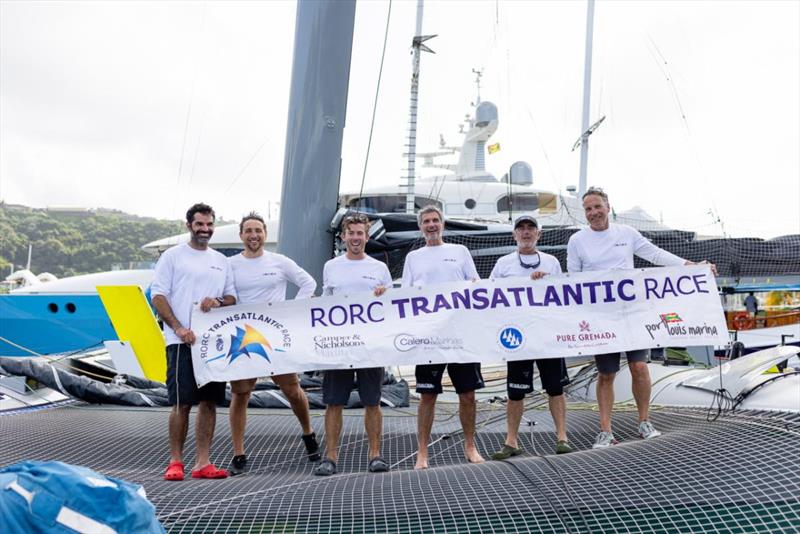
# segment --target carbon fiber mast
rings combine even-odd
[[[277,251],[292,258],[317,280],[321,280],[323,264],[332,256],[333,238],[328,229],[337,205],[341,165],[341,150],[345,120],[355,12],[355,0],[321,0],[310,2],[298,2],[282,188],[279,230]]]

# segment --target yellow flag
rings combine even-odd
[[[488,151],[489,154],[493,154],[499,151],[500,150],[500,146],[499,142],[494,144],[490,145],[487,147]]]

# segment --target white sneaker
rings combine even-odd
[[[618,442],[614,437],[612,432],[601,431],[597,436],[592,448],[596,449],[599,448],[605,448],[614,445],[618,444]]]
[[[650,421],[644,421],[639,423],[638,430],[639,436],[643,439],[650,439],[658,437],[662,435],[660,431],[656,430]]]

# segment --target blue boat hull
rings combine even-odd
[[[117,335],[97,293],[53,295],[32,294],[0,295],[0,338],[0,356],[34,356],[30,351],[38,354],[51,354],[78,351],[99,345],[104,341],[117,339]]]

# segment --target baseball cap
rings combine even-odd
[[[534,227],[539,228],[537,220],[533,216],[529,215],[522,215],[517,217],[514,223],[514,229],[524,222],[528,222],[534,225]]]

